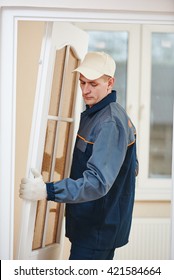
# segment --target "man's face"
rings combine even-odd
[[[114,82],[114,78],[106,77],[108,76],[103,76],[95,80],[89,80],[81,74],[79,79],[80,81],[80,85],[82,92],[82,94],[85,104],[90,106],[91,107],[100,101],[111,92],[112,87]]]

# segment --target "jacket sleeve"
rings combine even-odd
[[[111,122],[102,124],[101,128],[93,146],[93,150],[92,154],[87,163],[87,168],[83,174],[82,178],[75,180],[68,178],[62,180],[54,183],[46,183],[48,197],[46,199],[51,200],[58,202],[73,203],[77,203],[89,201],[98,199],[106,194],[109,190],[113,184],[118,174],[125,157],[127,149],[127,136],[123,128],[123,127],[116,125],[116,123],[111,121]]]

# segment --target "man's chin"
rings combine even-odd
[[[85,100],[85,104],[89,106],[90,107],[91,107],[96,104],[91,100]]]

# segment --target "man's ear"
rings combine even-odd
[[[112,89],[113,85],[114,86],[115,79],[116,78],[112,77],[110,79],[109,77],[108,84],[108,89]]]

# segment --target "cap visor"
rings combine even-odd
[[[80,66],[74,70],[73,71],[73,72],[77,72],[81,73],[84,77],[90,80],[94,80],[99,78],[104,75],[103,73],[93,70],[95,69],[91,69],[81,66]]]

